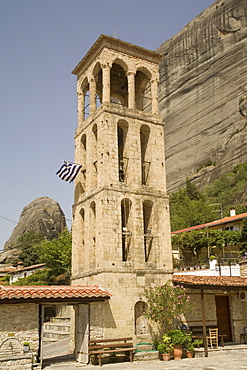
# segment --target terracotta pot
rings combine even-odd
[[[194,351],[186,351],[187,358],[193,358]]]
[[[181,345],[174,345],[173,356],[174,360],[180,360],[182,357],[182,352],[183,354],[182,347]]]
[[[162,353],[162,357],[163,361],[169,361],[171,356],[170,357],[170,353]]]

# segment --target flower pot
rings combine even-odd
[[[182,347],[181,345],[174,345],[173,356],[174,360],[180,360],[182,357],[182,352],[183,354]]]
[[[186,351],[187,358],[193,358],[194,352],[195,351]]]
[[[162,353],[162,357],[163,361],[169,361],[171,356],[170,357],[170,353]]]

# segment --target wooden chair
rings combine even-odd
[[[213,328],[215,329],[209,329],[209,336],[207,336],[207,342],[208,346],[210,345],[213,350],[214,346],[216,348],[218,348],[218,328]]]

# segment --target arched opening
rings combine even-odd
[[[96,187],[97,185],[98,166],[97,158],[98,142],[98,135],[97,124],[94,124],[92,128],[92,159],[93,163],[92,170],[92,187]]]
[[[85,212],[83,208],[82,208],[79,213],[80,213],[80,224],[81,238],[81,242],[84,246],[85,240]]]
[[[143,217],[144,237],[144,244],[145,262],[146,262],[150,261],[150,257],[152,249],[153,238],[152,227],[153,220],[152,219],[153,202],[146,199],[143,203]]]
[[[79,201],[81,197],[81,194],[86,190],[83,187],[81,182],[78,182],[75,188],[74,197],[74,202],[76,205]]]
[[[110,101],[115,104],[121,105],[127,107],[128,105],[128,83],[126,74],[125,70],[127,70],[127,68],[123,62],[120,63],[124,66],[124,68],[119,64],[118,64],[116,60],[116,63],[113,63],[111,68],[110,75]]]
[[[130,253],[131,235],[132,235],[130,227],[131,227],[130,221],[130,217],[131,207],[132,203],[130,199],[124,198],[121,203],[121,217],[122,223],[121,221],[122,227],[122,261],[126,261],[130,259]]]
[[[151,154],[149,146],[150,128],[146,125],[142,125],[140,131],[141,154],[142,177],[142,185],[147,185],[148,183],[150,168],[151,162],[150,160]]]
[[[89,83],[87,78],[85,78],[81,86],[83,97],[83,108],[82,106],[83,114],[83,120],[86,120],[90,114],[90,90]]]
[[[145,69],[141,69],[143,70],[138,70],[135,76],[135,82],[136,102],[136,109],[140,110],[144,112],[148,113],[152,111],[152,103],[151,90],[151,86],[150,79],[151,81],[151,76],[150,72]]]
[[[135,320],[135,334],[138,336],[144,335],[148,334],[148,324],[147,320],[145,316],[145,311],[147,307],[147,303],[142,301],[140,301],[136,303],[134,308]]]
[[[122,120],[118,122],[117,130],[118,128],[118,151],[119,177],[119,181],[125,182],[127,174],[128,162],[129,159],[130,158],[126,157],[126,145],[128,129],[128,123],[125,121],[123,121]]]
[[[94,201],[92,201],[90,205],[90,232],[89,234],[91,237],[89,257],[89,266],[90,268],[94,268],[95,266],[95,257],[96,239],[96,205]]]
[[[97,109],[101,106],[102,102],[102,70],[100,64],[101,63],[97,63],[94,68],[93,72],[94,80],[95,78],[96,90],[96,109]]]
[[[83,192],[85,191],[86,181],[86,157],[87,143],[86,136],[84,133],[81,138],[81,155],[82,173],[82,179],[81,183],[82,183]]]

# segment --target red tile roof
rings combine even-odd
[[[233,276],[208,276],[188,275],[174,275],[173,277],[173,281],[174,283],[178,283],[186,286],[190,286],[192,288],[198,288],[202,286],[207,287],[212,289],[218,287],[227,288],[225,287],[235,288],[239,288],[239,289],[247,287],[247,277]]]
[[[12,266],[8,266],[8,267],[1,268],[0,270],[0,274],[2,273],[6,273],[4,274],[9,273],[17,270],[16,269],[16,268]]]
[[[9,272],[13,274],[18,273],[23,271],[34,270],[42,267],[46,264],[43,263],[38,264],[25,267],[19,267],[18,269],[18,267],[11,271]]]
[[[244,213],[240,214],[233,216],[226,217],[218,220],[207,223],[201,224],[202,225],[197,225],[192,227],[179,230],[175,231],[172,231],[172,234],[178,234],[184,232],[188,232],[194,230],[200,229],[208,227],[211,227],[223,224],[228,223],[235,221],[241,220],[242,219],[247,218],[247,213]]]
[[[110,298],[110,294],[105,290],[99,286],[0,286],[0,303],[7,300],[11,303],[11,300],[17,300],[23,301],[28,300],[28,301],[36,299],[39,300],[65,300],[83,300],[90,299],[91,301],[96,300],[100,298],[105,299]]]

